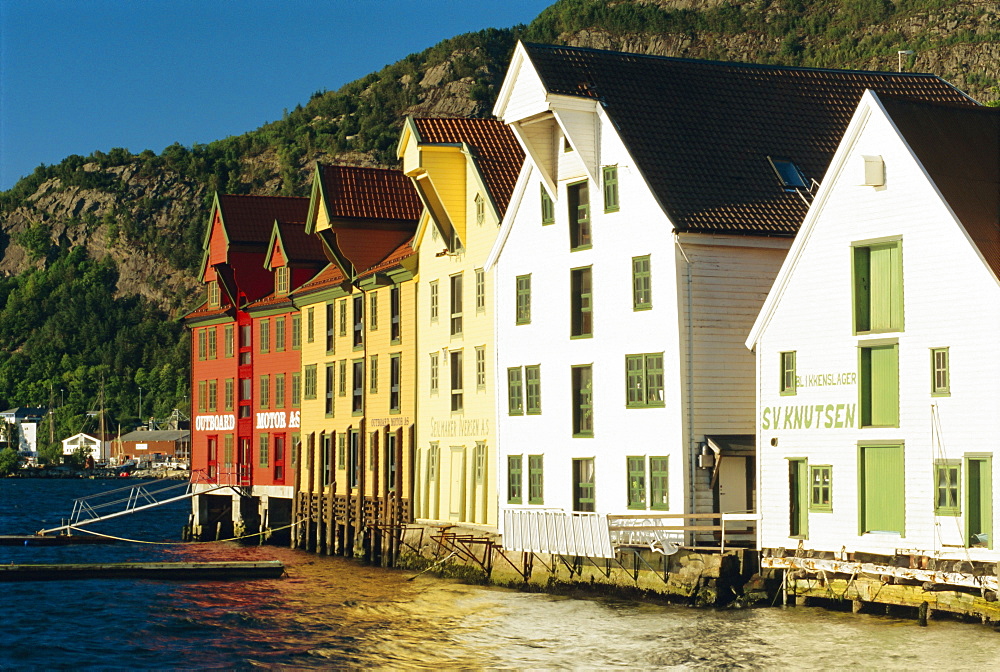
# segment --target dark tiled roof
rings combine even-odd
[[[322,264],[326,262],[321,242],[314,236],[305,233],[305,222],[289,222],[279,221],[277,225],[280,232],[280,238],[283,244],[282,252],[289,263],[311,263]]]
[[[219,195],[219,204],[226,230],[230,243],[258,243],[266,246],[270,240],[275,220],[304,223],[308,214],[310,199],[294,197],[237,195]]]
[[[476,162],[488,190],[502,217],[506,211],[524,158],[524,153],[511,130],[506,124],[494,119],[448,119],[414,118],[422,143],[435,144],[466,143],[472,148]]]
[[[410,180],[399,170],[342,166],[320,165],[325,200],[331,218],[351,218],[397,220],[419,220],[423,207]]]
[[[783,191],[766,157],[793,160],[808,178],[821,180],[865,89],[893,95],[972,106],[976,103],[946,82],[933,75],[811,69],[681,59],[559,46],[524,44],[528,54],[549,93],[597,99],[603,105],[656,197],[680,231],[766,235],[793,235],[797,230],[808,208],[798,194]]]
[[[879,96],[883,106],[995,273],[1000,277],[1000,109],[914,102]]]

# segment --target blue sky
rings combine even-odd
[[[0,190],[6,190],[41,163],[56,164],[69,155],[124,147],[136,153],[148,148],[157,153],[175,141],[187,145],[238,135],[281,117],[284,109],[307,103],[313,91],[331,90],[451,36],[491,27],[501,28],[532,21],[552,0],[270,0],[0,0]]]

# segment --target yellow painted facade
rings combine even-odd
[[[414,510],[418,519],[497,526],[497,501],[495,435],[494,327],[492,278],[482,270],[498,231],[499,218],[467,146],[422,144],[411,121],[405,126],[398,151],[404,173],[412,178],[426,207],[415,241],[418,263],[416,314],[417,404]],[[457,234],[458,243],[449,235],[452,230]]]

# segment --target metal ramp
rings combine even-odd
[[[239,488],[229,485],[218,485],[204,489],[194,490],[194,479],[186,481],[161,480],[128,486],[76,499],[68,524],[37,531],[38,536],[67,531],[86,525],[135,513],[222,489],[231,489],[241,493]]]

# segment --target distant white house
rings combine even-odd
[[[36,459],[38,448],[37,443],[38,427],[48,410],[44,408],[18,407],[0,412],[0,420],[12,426],[10,437],[16,450],[24,456],[30,459]]]
[[[107,461],[111,454],[112,437],[106,437],[102,440],[96,436],[84,433],[79,433],[62,440],[62,454],[65,456],[72,455],[78,452],[81,448],[85,450],[85,455],[89,456],[96,462],[100,462]]]
[[[883,565],[899,565],[888,557],[911,556],[900,566],[924,568],[942,560],[986,562],[991,571],[999,557],[994,539],[995,491],[1000,475],[995,438],[1000,432],[1000,360],[996,345],[1000,324],[1000,110],[909,101],[867,91],[861,100],[808,215],[746,343],[757,356],[758,387],[757,430],[761,546],[766,567],[788,567],[801,554],[834,564],[864,556]]]

